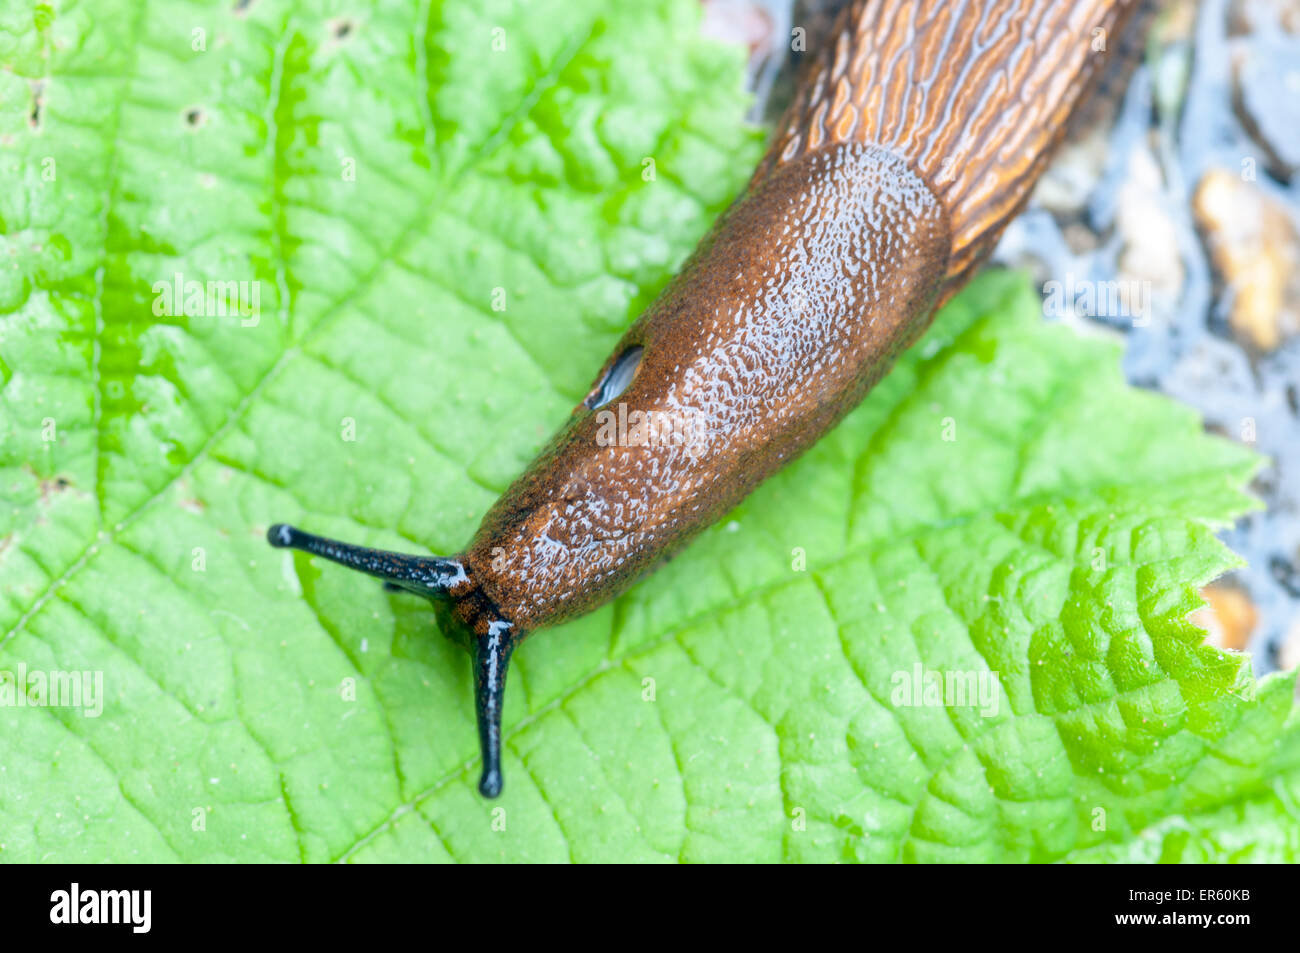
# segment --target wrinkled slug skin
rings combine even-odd
[[[837,143],[807,154],[777,170],[736,202],[658,300],[628,331],[614,355],[636,345],[644,349],[636,377],[611,407],[664,414],[682,437],[635,446],[601,445],[601,413],[581,407],[539,458],[492,508],[466,554],[466,569],[509,621],[528,631],[592,609],[627,587],[650,564],[719,518],[769,475],[807,448],[856,405],[892,360],[924,328],[945,271],[950,237],[946,214],[930,190],[896,157],[871,146]]]
[[[1120,28],[1134,2],[997,2],[857,0],[843,10],[832,40],[802,77],[798,91],[748,189],[714,227],[672,283],[620,341],[592,388],[629,347],[645,348],[632,384],[605,409],[661,413],[693,439],[685,445],[602,445],[600,414],[583,405],[490,511],[463,557],[469,581],[454,605],[461,622],[480,634],[498,617],[524,633],[591,611],[623,591],[654,563],[715,521],[773,472],[803,452],[857,404],[928,324],[935,308],[967,280],[1022,204],[1104,59],[1097,40]]]
[[[1069,120],[1108,63],[1107,50],[1121,45],[1120,32],[1141,0],[854,0],[844,9],[826,46],[797,84],[796,94],[754,176],[755,183],[782,164],[836,141],[872,142],[903,158],[932,189],[951,218],[952,246],[943,301],[956,292],[992,250],[1000,233],[1023,205],[1068,128]]]
[[[512,651],[529,633],[596,609],[716,520],[779,468],[792,461],[852,410],[929,323],[936,308],[968,280],[1023,203],[1105,60],[1104,50],[1140,0],[851,0],[800,79],[793,102],[747,189],[723,215],[660,297],[629,329],[566,424],[488,513],[467,549],[458,556],[424,556],[370,549],[274,523],[266,533],[271,546],[301,550],[385,580],[387,587],[431,599],[443,632],[470,650],[482,765],[479,792],[492,799],[503,791],[505,681]]]

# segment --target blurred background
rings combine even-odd
[[[1157,391],[1197,408],[1209,430],[1253,447],[1269,460],[1251,487],[1265,506],[1220,536],[1250,564],[1204,589],[1209,605],[1193,617],[1216,645],[1253,652],[1256,673],[1300,665],[1300,0],[1171,0],[1144,3],[1127,35],[1108,39],[1112,63],[1095,97],[1072,125],[1067,142],[1037,188],[1030,206],[1006,232],[994,260],[1029,270],[1045,293],[1044,318],[1124,339],[1126,375],[1133,385]],[[771,125],[788,102],[801,55],[810,55],[845,0],[704,0],[706,33],[748,47],[754,121]],[[790,38],[797,26],[809,37],[807,54],[792,52]]]

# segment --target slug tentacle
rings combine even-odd
[[[444,557],[425,557],[363,547],[307,533],[286,524],[275,524],[268,529],[267,538],[273,547],[298,549],[385,580],[387,589],[396,588],[430,597],[446,593],[466,579],[464,567],[458,560]]]
[[[476,639],[473,650],[476,714],[480,745],[482,768],[478,789],[485,798],[495,798],[500,794],[503,784],[501,765],[502,737],[502,714],[507,666],[518,639],[513,626],[503,620],[490,624],[488,634]]]

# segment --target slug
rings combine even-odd
[[[388,586],[432,599],[441,629],[471,652],[482,763],[479,791],[489,799],[501,793],[502,697],[511,653],[528,634],[589,612],[620,594],[654,565],[722,516],[771,474],[797,457],[851,411],[928,324],[935,310],[968,280],[1022,205],[1100,69],[1106,39],[1121,28],[1138,0],[853,0],[839,13],[832,35],[801,75],[794,98],[745,192],[726,211],[664,292],[626,332],[583,401],[535,460],[491,508],[463,553],[449,558],[406,555],[345,544],[278,523],[267,531],[271,545],[299,549],[383,579]]]

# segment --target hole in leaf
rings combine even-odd
[[[44,83],[40,80],[35,80],[30,82],[30,87],[32,95],[32,104],[29,116],[29,125],[34,129],[39,129],[41,124],[41,119],[43,104],[43,93]]]

